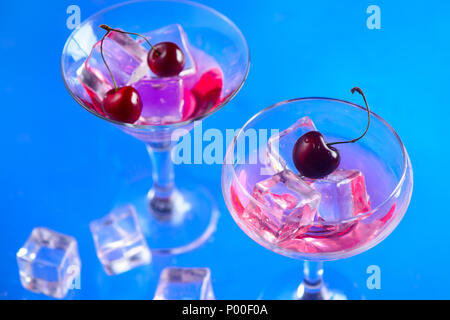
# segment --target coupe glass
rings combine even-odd
[[[150,154],[153,171],[153,184],[150,190],[150,182],[136,184],[127,188],[123,194],[121,200],[116,199],[116,205],[121,201],[133,203],[137,208],[148,243],[153,252],[172,254],[184,252],[196,248],[209,238],[215,229],[218,217],[218,212],[214,199],[207,189],[190,178],[177,175],[177,179],[187,184],[175,186],[174,168],[171,156],[171,151],[179,138],[194,127],[194,122],[202,119],[217,111],[227,104],[241,88],[247,76],[249,67],[249,53],[247,44],[240,30],[227,18],[209,7],[189,1],[132,1],[110,7],[90,17],[75,29],[66,42],[62,56],[62,74],[66,87],[77,103],[96,116],[111,123],[125,132],[144,142]],[[161,125],[143,125],[123,123],[112,120],[94,111],[86,101],[91,100],[78,79],[77,72],[89,55],[93,46],[102,38],[105,32],[99,27],[102,23],[112,27],[141,34],[170,25],[179,24],[186,34],[190,45],[213,57],[222,70],[223,76],[223,85],[220,104],[207,112],[186,121]]]
[[[270,216],[273,210],[267,203],[256,201],[257,193],[252,193],[255,184],[268,178],[275,173],[267,157],[267,137],[271,137],[271,130],[284,130],[303,117],[309,117],[328,142],[349,140],[359,136],[367,121],[367,112],[365,108],[349,102],[327,98],[302,98],[282,102],[267,108],[255,115],[239,130],[227,151],[222,173],[222,190],[228,208],[236,222],[247,235],[262,246],[279,254],[304,261],[303,283],[292,286],[288,283],[270,293],[276,298],[315,299],[339,299],[350,298],[346,292],[325,286],[323,280],[323,261],[342,259],[364,252],[382,241],[396,228],[408,207],[412,193],[413,179],[411,164],[406,150],[398,135],[386,121],[372,112],[370,127],[365,137],[355,143],[336,145],[342,156],[339,168],[360,170],[364,176],[371,207],[369,211],[348,218],[329,221],[321,219],[310,219],[306,222],[300,219],[290,220],[298,231],[298,235],[282,242],[266,236],[263,231],[265,221],[258,220],[256,224],[249,221],[249,210],[257,210],[263,217]],[[259,143],[252,142],[258,133]]]

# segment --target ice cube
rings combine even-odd
[[[103,102],[102,102],[107,92],[113,88],[113,85],[109,83],[107,79],[103,76],[99,70],[95,70],[89,71],[84,64],[78,69],[77,73],[79,81],[86,91],[90,99],[91,99],[92,105],[96,112],[101,113],[99,114],[104,115],[103,107],[102,106]]]
[[[58,233],[46,228],[40,227],[34,228],[30,236],[21,249],[16,253],[21,283],[25,288],[34,292],[42,293],[55,298],[63,298],[67,293],[80,273],[81,264],[78,252],[77,243],[73,237]]]
[[[188,39],[186,34],[181,26],[177,24],[172,24],[143,34],[149,41],[153,45],[154,45],[160,42],[172,42],[178,45],[182,50],[185,56],[185,66],[178,76],[183,77],[190,75],[195,74],[196,70],[196,65],[190,51]],[[161,78],[153,73],[149,67],[146,59],[137,67],[133,72],[128,84],[131,85],[145,77],[150,78]],[[147,47],[151,49],[144,38],[138,38],[137,43]]]
[[[139,225],[137,216],[134,206],[128,205],[115,210],[103,217],[90,223],[90,229],[94,239],[97,255],[106,273],[110,275],[122,273],[138,266],[150,263],[151,259],[151,253],[148,247]]]
[[[118,86],[126,85],[132,77],[134,71],[145,62],[146,64],[147,50],[127,34],[116,32],[111,32],[105,39],[103,45],[103,52],[105,60],[112,72],[115,80]],[[85,63],[76,71],[80,82],[86,90],[92,101],[97,112],[103,113],[101,107],[103,99],[107,91],[113,88],[113,82],[109,72],[101,56],[100,47],[102,41],[98,41],[93,47]]]
[[[339,169],[334,172],[323,179],[313,180],[312,187],[321,194],[322,198],[318,210],[318,214],[320,218],[328,222],[336,222],[351,218],[359,214],[370,211],[370,204],[369,197],[367,193],[364,175],[359,170],[345,170]]]
[[[124,86],[129,82],[134,71],[144,62],[146,63],[147,53],[147,49],[140,45],[132,38],[128,35],[116,32],[111,32],[105,39],[103,45],[103,54],[106,62],[111,71],[118,86]],[[100,52],[101,40],[94,45],[94,46],[90,54],[85,63],[85,68],[95,76],[100,77],[100,80],[106,79],[112,86],[112,79],[103,59]]]
[[[293,125],[277,134],[270,137],[268,141],[267,151],[269,162],[272,168],[277,172],[287,169],[291,170],[295,172],[296,170],[292,157],[293,148],[297,140],[304,134],[310,131],[315,131],[317,130],[314,124],[310,118],[305,116],[298,120]]]
[[[142,34],[154,45],[160,42],[172,42],[178,45],[182,50],[185,56],[185,65],[184,69],[180,72],[179,76],[182,77],[186,76],[190,74],[194,74],[196,70],[195,63],[190,51],[188,39],[186,34],[181,25],[177,24],[173,24]],[[159,78],[150,71],[147,64],[147,68],[151,77]],[[146,40],[142,39],[137,40],[144,45],[146,44]]]
[[[129,55],[139,62],[146,62],[148,51],[148,49],[143,47],[139,42],[133,39],[130,35],[119,32],[110,32],[107,37],[108,38],[116,42],[120,46],[120,50],[118,53],[121,55],[116,59],[122,59],[127,57],[121,53],[124,51]],[[106,45],[104,42],[104,50]],[[141,39],[140,37],[137,39]]]
[[[154,298],[156,300],[215,300],[211,282],[211,277],[209,268],[186,268],[170,267],[164,269],[161,274]]]
[[[184,101],[184,94],[183,81],[180,77],[157,78],[150,78],[146,77],[133,85],[136,90],[140,93],[143,105],[141,116],[138,123],[143,124],[159,125],[178,122],[183,119]]]
[[[267,179],[260,182],[255,185],[252,195],[256,202],[249,202],[246,207],[242,216],[244,220],[250,225],[252,230],[271,242],[277,242],[284,241],[298,235],[299,232],[306,231],[310,223],[314,221],[320,200],[320,194],[313,189],[298,176],[288,170],[284,170]]]
[[[140,94],[143,102],[143,108],[141,116],[138,123],[142,125],[161,125],[179,122],[188,119],[197,114],[197,105],[196,96],[185,85],[184,80],[196,75],[196,64],[190,52],[187,36],[181,26],[177,24],[173,24],[144,34],[153,45],[163,41],[170,41],[176,43],[183,51],[185,55],[185,66],[178,76],[162,78],[156,75],[150,70],[146,60],[134,71],[129,82]],[[140,38],[139,42],[145,45],[146,41]]]

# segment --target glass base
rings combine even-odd
[[[288,269],[278,275],[272,279],[261,295],[260,298],[264,300],[360,300],[364,299],[356,285],[346,277],[339,273],[327,268],[325,262],[324,283],[322,286],[309,286],[304,283],[299,284],[298,280],[301,279],[301,265],[297,268]]]
[[[130,204],[134,205],[137,211],[141,228],[148,244],[153,254],[168,254],[172,255],[184,253],[190,251],[199,247],[209,239],[216,229],[219,216],[218,208],[212,195],[207,188],[190,180],[182,180],[189,181],[189,188],[178,187],[167,201],[152,201],[153,195],[152,190],[148,191],[151,185],[151,180],[145,179],[127,186],[125,191],[121,193],[118,201],[119,205]]]
[[[329,287],[329,284],[325,283],[324,285],[320,285],[313,286],[303,283],[301,283],[297,290],[293,293],[293,299],[298,300],[348,300],[347,296],[343,293],[334,289]]]

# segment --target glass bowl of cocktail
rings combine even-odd
[[[337,288],[327,288],[322,284],[323,261],[347,258],[365,251],[374,246],[387,237],[400,222],[410,202],[413,180],[411,164],[406,150],[398,135],[386,121],[366,108],[350,102],[327,98],[303,98],[285,101],[264,109],[249,120],[236,135],[227,152],[222,173],[222,190],[228,208],[237,224],[248,236],[261,245],[279,254],[305,261],[303,283],[292,286],[291,279],[285,276],[286,286],[271,291],[270,298],[324,299],[340,299],[346,297],[346,292]],[[323,176],[316,173],[329,165],[332,169]],[[363,137],[360,137],[369,118],[371,123]],[[307,161],[308,153],[319,152]],[[317,132],[324,136],[316,141]]]
[[[241,32],[230,20],[214,10],[203,5],[187,1],[134,1],[110,7],[89,18],[76,28],[67,40],[62,56],[62,74],[66,87],[77,103],[93,114],[145,143],[152,159],[153,171],[153,185],[151,189],[149,184],[143,189],[129,187],[119,201],[131,202],[137,207],[149,245],[154,252],[169,253],[179,253],[198,247],[215,231],[218,214],[214,199],[206,188],[189,178],[179,177],[186,185],[175,184],[174,170],[170,152],[180,137],[188,133],[199,121],[220,109],[230,101],[242,87],[249,69],[249,54],[247,44]]]

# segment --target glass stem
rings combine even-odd
[[[305,261],[303,268],[303,280],[297,290],[297,298],[305,300],[322,300],[327,299],[327,294],[323,282],[323,261]]]
[[[153,183],[152,187],[148,195],[149,203],[152,212],[160,216],[170,214],[173,208],[173,203],[172,196],[175,190],[174,177],[174,166],[171,157],[172,143],[170,142],[152,143],[147,144],[147,149],[151,158]]]

